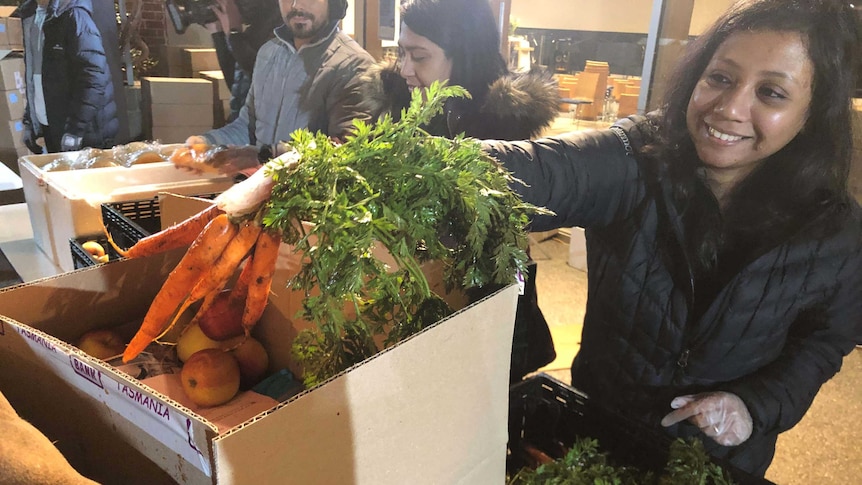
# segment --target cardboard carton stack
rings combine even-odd
[[[180,77],[196,77],[198,72],[203,71],[209,71],[220,70],[215,48],[194,48],[188,47],[183,49],[181,58]]]
[[[218,128],[224,125],[228,115],[230,114],[230,104],[231,92],[225,81],[223,72],[220,70],[206,70],[198,72],[198,77],[211,81],[213,88],[213,98],[214,128]]]
[[[18,174],[18,157],[30,153],[23,142],[23,124],[22,120],[26,104],[26,92],[24,62],[20,51],[23,50],[23,35],[20,18],[9,17],[16,7],[2,6],[0,10],[0,160]]]
[[[213,104],[213,87],[209,80],[198,78],[181,78],[145,77],[142,81],[142,112],[145,137],[151,140],[157,140],[163,143],[183,143],[189,136],[202,134],[212,128],[214,123]]]
[[[0,6],[0,49],[23,50],[23,35],[21,19],[16,17],[9,17],[15,11],[16,7],[12,6]]]
[[[23,57],[11,54],[0,60],[0,112],[0,160],[18,173],[17,157],[30,153],[23,142],[23,117],[26,104],[26,96],[24,78],[24,66]]]

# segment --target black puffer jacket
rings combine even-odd
[[[548,74],[532,71],[524,74],[511,73],[499,79],[492,84],[487,95],[477,108],[475,103],[450,100],[446,102],[445,117],[434,121],[428,130],[431,134],[451,138],[460,133],[480,139],[520,140],[536,138],[550,124],[559,113],[559,98],[556,81]],[[393,62],[384,62],[376,65],[363,76],[363,109],[378,116],[389,112],[397,118],[401,110],[409,105],[410,95],[406,82],[398,73]]]
[[[686,422],[666,430],[674,436],[700,436],[711,454],[729,459],[737,468],[762,476],[772,459],[777,435],[793,427],[806,413],[820,387],[840,369],[843,357],[852,351],[862,323],[862,217],[859,206],[851,200],[829,207],[791,237],[752,255],[716,296],[700,318],[691,317],[695,282],[681,246],[683,230],[666,188],[644,163],[627,154],[622,140],[636,141],[646,134],[627,119],[611,130],[570,134],[551,141],[513,143],[489,142],[486,148],[527,185],[514,187],[527,201],[553,210],[557,215],[534,220],[535,230],[574,226],[586,228],[588,267],[588,301],[580,350],[572,366],[572,383],[603,405],[641,419],[658,428],[674,396],[714,390],[734,393],[743,399],[754,421],[753,436],[738,447],[721,447]]]
[[[81,147],[109,148],[113,146],[119,127],[113,84],[106,58],[101,35],[91,16],[92,6],[89,0],[50,0],[43,26],[44,40],[42,67],[42,82],[49,128],[47,133],[40,133],[40,125],[30,105],[33,95],[31,64],[34,50],[25,34],[25,57],[28,100],[24,122],[32,126],[36,134],[45,136],[47,148],[59,147],[62,136],[67,133],[82,138]],[[35,0],[25,0],[18,10],[26,34],[33,22],[37,4]]]

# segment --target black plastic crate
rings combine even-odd
[[[153,222],[146,222],[155,219],[155,224],[159,225],[159,215],[152,216],[152,207],[158,207],[158,203],[153,204],[149,204],[150,201],[138,201],[131,203],[120,203],[129,208],[129,204],[134,204],[143,210],[139,213],[142,217],[133,220],[131,217],[127,216],[118,208],[110,204],[102,204],[101,208],[102,218],[102,222],[116,244],[123,249],[127,249],[134,245],[137,241],[159,230],[158,228],[154,231],[149,229]],[[141,226],[142,222],[147,228]]]
[[[537,449],[553,459],[561,458],[578,438],[592,438],[597,440],[600,447],[616,465],[630,466],[660,474],[666,465],[672,438],[629,418],[609,411],[590,402],[585,394],[545,374],[538,374],[510,387],[509,420],[509,438],[507,460],[507,474],[513,475],[532,462],[528,448]],[[727,470],[739,485],[767,485],[773,483],[765,479],[755,477],[715,460]]]
[[[105,203],[101,205],[102,223],[111,236],[114,242],[122,249],[127,249],[134,245],[137,241],[153,233],[149,228],[160,223],[158,214],[153,214],[154,208],[158,208],[158,200],[142,200],[138,201],[111,203]],[[121,257],[109,242],[104,234],[70,238],[70,248],[75,269],[85,268],[99,263],[83,248],[83,243],[89,240],[93,240],[101,244],[109,258],[112,261]],[[135,220],[124,214],[129,214],[136,218]]]
[[[114,202],[102,204],[102,218],[118,245],[125,247],[132,244],[141,238],[161,230],[161,213],[158,195],[152,199],[133,201]],[[207,193],[194,196],[195,198],[214,199],[219,193]],[[118,242],[117,238],[123,240]]]
[[[129,232],[132,237],[140,234],[144,236],[160,231],[160,205],[157,197],[152,199],[105,203],[101,207],[103,222],[108,226],[115,223],[118,229]]]
[[[109,256],[109,260],[112,261],[122,258],[108,242],[106,236],[86,236],[84,237],[70,239],[70,247],[74,268],[75,270],[100,264],[82,247],[84,243],[91,240],[98,242],[105,250],[105,253]]]

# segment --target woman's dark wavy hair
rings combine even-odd
[[[851,100],[856,85],[860,38],[857,14],[846,0],[750,0],[736,3],[709,29],[694,41],[670,82],[658,131],[660,143],[647,147],[646,153],[660,165],[673,183],[675,201],[683,212],[689,240],[687,244],[701,269],[712,266],[723,242],[761,245],[788,235],[829,207],[843,204],[848,198],[847,183],[852,153]],[[717,49],[734,33],[757,31],[797,32],[803,36],[814,69],[811,104],[806,125],[791,142],[763,163],[735,188],[723,215],[714,210],[705,214],[701,204],[694,203],[698,169],[701,165],[686,125],[686,110],[694,88]]]
[[[449,84],[462,86],[470,92],[474,102],[481,105],[492,83],[507,73],[507,65],[500,52],[500,36],[495,19],[488,0],[409,0],[401,6],[401,21],[417,34],[427,38],[439,46],[452,61],[452,71]]]

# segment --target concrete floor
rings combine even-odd
[[[782,485],[841,484],[862,484],[862,349],[858,348],[845,359],[843,370],[824,385],[807,414],[797,426],[780,436],[775,459],[765,475],[770,481]],[[568,241],[565,235],[558,235],[532,245],[531,255],[538,262],[537,287],[540,305],[550,325],[558,358],[541,370],[564,382],[570,382],[569,366],[579,347],[586,294],[586,273],[568,266]]]

